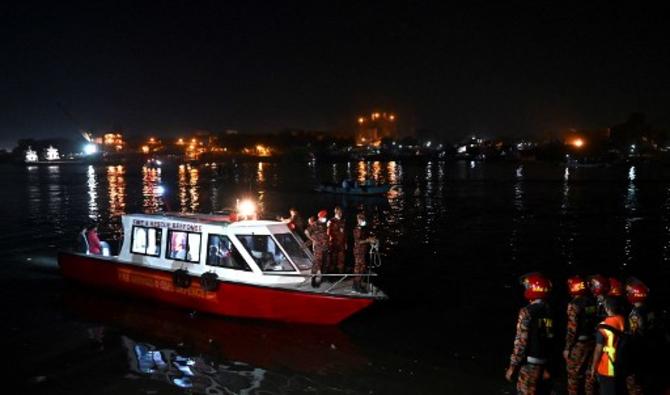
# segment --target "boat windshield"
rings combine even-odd
[[[235,235],[254,260],[263,271],[296,271],[288,259],[274,239],[268,235]]]
[[[277,233],[273,235],[279,243],[290,257],[294,264],[296,264],[300,270],[306,270],[311,269],[312,263],[305,250],[292,233]]]

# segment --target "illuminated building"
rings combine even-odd
[[[397,139],[397,117],[395,114],[383,112],[374,112],[366,116],[359,116],[357,120],[357,130],[355,138],[356,144],[360,146],[367,145],[379,145],[384,138]]]
[[[121,151],[125,148],[126,144],[121,133],[107,133],[103,135],[102,140],[103,145],[109,150],[112,149],[117,151]]]
[[[58,150],[52,146],[50,146],[46,149],[46,153],[45,157],[46,159],[51,161],[54,160],[59,160],[60,158],[60,156]]]

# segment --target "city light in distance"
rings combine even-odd
[[[96,153],[97,153],[98,149],[96,144],[89,143],[84,146],[84,153],[87,155],[92,155]]]

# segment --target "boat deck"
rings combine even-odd
[[[330,277],[332,281],[327,281],[325,276],[318,287],[313,287],[310,278],[305,278],[305,281],[295,284],[285,284],[277,285],[277,288],[282,288],[291,290],[295,290],[303,292],[310,292],[322,294],[331,294],[335,296],[348,296],[381,299],[386,299],[387,297],[381,290],[372,284],[369,285],[369,293],[360,293],[353,290],[353,278],[343,275],[346,277],[334,276]],[[363,284],[367,283],[364,279]]]

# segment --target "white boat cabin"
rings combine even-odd
[[[196,277],[208,272],[215,272],[219,279],[239,282],[259,284],[295,284],[304,282],[312,267],[312,255],[283,222],[261,220],[230,222],[228,216],[209,214],[169,214],[162,215],[133,214],[123,216],[124,239],[117,260],[143,266],[173,271],[183,268]]]

